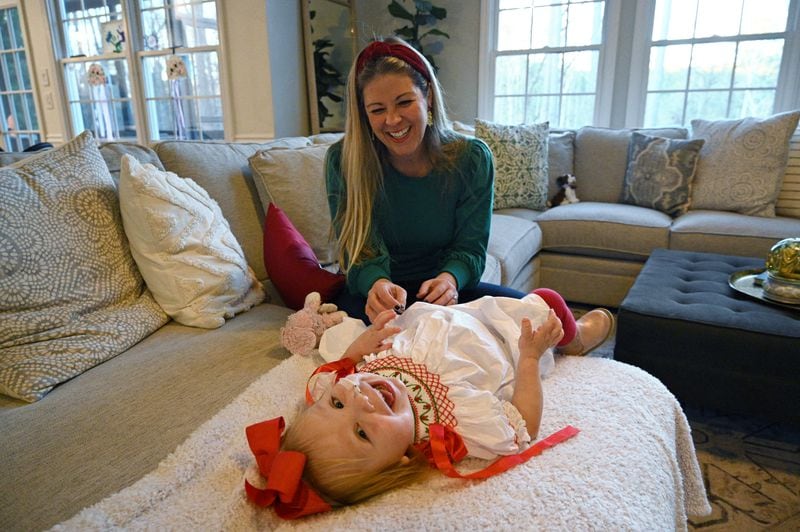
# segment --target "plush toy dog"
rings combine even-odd
[[[322,304],[320,293],[312,292],[306,296],[303,308],[289,316],[285,326],[280,329],[281,344],[293,355],[309,356],[319,345],[320,339],[325,330],[343,321],[347,314],[343,311],[338,311],[336,305],[328,303]]]
[[[557,177],[556,182],[558,186],[559,190],[547,204],[548,207],[553,207],[566,204],[578,203],[580,201],[576,194],[577,185],[575,176],[571,174],[568,174]]]

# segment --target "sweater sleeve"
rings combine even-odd
[[[351,266],[346,275],[347,285],[350,292],[359,294],[366,297],[373,284],[380,278],[391,279],[389,254],[384,243],[376,233],[374,226],[370,236],[370,243],[378,252],[375,256],[360,262],[356,265]],[[336,218],[340,205],[345,202],[346,194],[346,185],[341,170],[341,160],[342,142],[340,141],[331,146],[326,154],[325,169],[327,193],[330,212],[335,232],[338,238],[341,228]]]
[[[456,207],[456,225],[453,243],[443,256],[440,270],[451,273],[456,279],[459,289],[474,287],[479,282],[485,267],[492,213],[494,182],[494,169],[491,151],[485,143],[477,139],[471,139],[468,151],[459,167],[464,182],[464,186]]]

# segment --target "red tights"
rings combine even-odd
[[[531,293],[535,294],[542,298],[549,307],[553,309],[556,315],[561,321],[564,332],[563,338],[557,345],[560,347],[566,345],[573,340],[577,332],[576,320],[561,295],[557,292],[548,288],[536,288]]]

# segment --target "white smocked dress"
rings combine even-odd
[[[521,298],[485,297],[472,302],[446,307],[419,302],[409,308],[393,322],[403,330],[394,337],[392,348],[366,357],[356,367],[356,371],[365,371],[398,378],[406,384],[416,419],[415,442],[428,440],[428,424],[439,423],[448,426],[461,436],[470,456],[486,459],[515,454],[527,448],[531,441],[520,413],[511,403],[519,352],[518,345],[521,318],[530,317],[535,329],[546,320],[550,307],[534,293]],[[338,360],[353,340],[366,328],[361,320],[347,319],[343,323],[327,330],[321,339],[320,352],[327,361]],[[540,373],[543,377],[555,366],[551,349],[540,359]]]

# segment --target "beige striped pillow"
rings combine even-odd
[[[800,129],[797,129],[790,140],[790,146],[788,162],[783,181],[776,203],[776,214],[780,216],[800,218]]]

